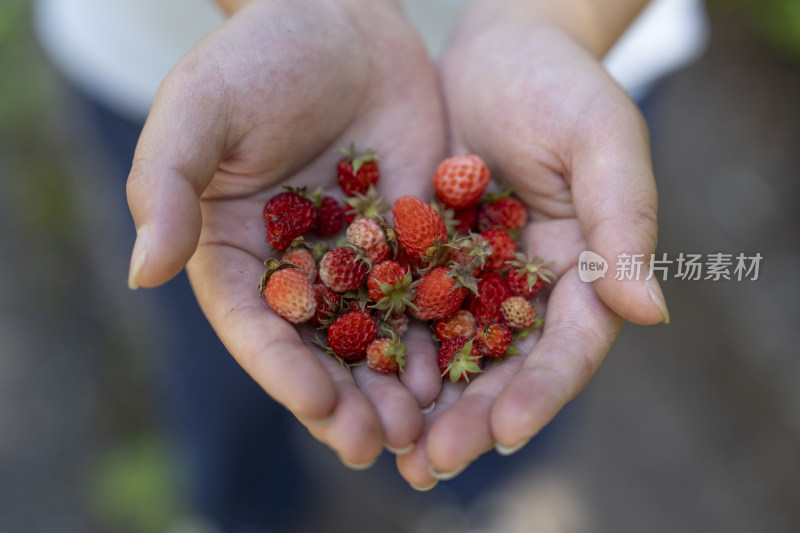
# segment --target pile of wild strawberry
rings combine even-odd
[[[326,340],[316,339],[322,347],[348,365],[365,360],[368,367],[382,373],[403,372],[406,348],[401,339],[408,329],[409,315],[431,324],[433,337],[439,347],[438,363],[443,375],[455,382],[480,371],[484,360],[499,361],[518,352],[511,342],[543,325],[530,299],[554,277],[540,258],[519,254],[515,240],[528,220],[526,206],[507,191],[483,197],[491,175],[480,156],[460,155],[443,160],[432,179],[439,202],[426,203],[413,196],[402,196],[390,207],[374,191],[380,176],[377,156],[371,152],[358,153],[351,147],[337,166],[339,185],[347,198],[345,210],[334,197],[324,195],[321,189],[309,194],[304,188],[290,188],[268,200],[263,210],[268,242],[283,253],[281,260],[270,259],[259,287],[270,307],[283,318],[295,324],[308,322],[326,332]],[[302,237],[309,231],[323,238],[339,234],[346,221],[346,239],[328,251],[322,242],[311,244]],[[391,208],[393,227],[383,216]]]

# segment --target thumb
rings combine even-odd
[[[640,114],[631,103],[615,110],[613,121],[605,120],[595,125],[595,134],[585,138],[579,150],[575,151],[572,166],[572,186],[577,216],[587,238],[588,249],[600,255],[609,264],[606,276],[594,281],[595,290],[606,305],[627,320],[640,324],[669,323],[669,315],[663,294],[655,277],[648,276],[648,266],[657,244],[657,195],[650,156],[647,128]]]
[[[127,183],[127,198],[137,233],[131,259],[128,284],[131,289],[156,286],[166,282],[179,273],[194,253],[198,243],[202,221],[198,199],[212,178],[223,156],[225,133],[221,82],[215,73],[204,74],[202,66],[195,63],[187,67],[185,60],[167,78],[159,90],[137,145],[131,170]]]

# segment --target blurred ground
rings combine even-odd
[[[628,327],[589,387],[568,409],[572,421],[559,447],[511,484],[501,502],[485,502],[490,518],[476,519],[471,527],[488,531],[587,532],[757,531],[790,532],[800,529],[800,363],[795,337],[800,323],[798,175],[800,168],[800,70],[754,40],[734,17],[714,9],[711,48],[701,61],[667,81],[659,95],[653,153],[661,196],[661,251],[673,258],[683,253],[762,254],[759,281],[667,281],[664,286],[673,324],[651,328]],[[158,400],[149,378],[157,369],[157,341],[147,334],[154,326],[146,297],[126,291],[128,250],[116,239],[115,227],[130,228],[115,181],[102,179],[110,169],[65,84],[46,66],[25,25],[4,26],[0,36],[0,258],[0,533],[156,531],[180,510],[180,496],[172,489],[169,456],[153,422]],[[348,472],[331,455],[298,432],[298,441],[314,452],[321,490],[341,494],[344,485],[365,496],[358,518],[347,518],[351,504],[332,496],[329,507],[309,514],[307,526],[328,530],[421,531],[462,531],[449,509],[424,510],[425,494],[413,494],[399,483],[378,491],[375,472]]]

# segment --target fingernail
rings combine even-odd
[[[662,322],[666,324],[670,324],[670,317],[662,290],[657,282],[652,278],[646,280],[646,287],[651,300],[658,308],[662,316]]]
[[[434,400],[430,405],[426,407],[421,409],[421,414],[426,414],[432,412],[436,405],[436,403]]]
[[[355,471],[360,471],[365,470],[371,467],[377,460],[377,458],[373,459],[373,460],[366,463],[360,464],[355,464],[351,463],[340,456],[339,457],[340,461],[348,468]]]
[[[410,484],[411,488],[417,491],[422,492],[430,491],[432,489],[438,484],[438,480],[433,480],[435,481],[431,484],[427,486],[422,487],[414,485],[415,484]]]
[[[333,414],[321,419],[318,419],[297,415],[298,420],[305,425],[314,426],[323,426],[329,423],[333,419]]]
[[[402,455],[406,454],[410,452],[414,449],[414,443],[412,442],[407,446],[403,448],[398,449],[385,445],[386,450],[393,454],[398,455]]]
[[[129,289],[136,290],[139,286],[136,279],[146,260],[149,241],[149,231],[145,224],[137,230],[137,237],[132,251],[128,282]]]
[[[495,446],[496,451],[501,455],[506,456],[512,455],[524,447],[528,443],[530,439],[526,439],[516,445],[510,447],[506,447],[498,443]]]
[[[452,471],[446,472],[439,471],[435,467],[431,466],[429,468],[429,473],[438,480],[443,481],[452,479],[459,475],[462,471],[463,472],[468,465],[465,464]]]

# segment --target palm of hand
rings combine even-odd
[[[517,345],[522,353],[476,376],[469,384],[444,384],[434,411],[426,415],[424,436],[412,453],[396,458],[400,472],[412,485],[425,486],[456,474],[482,454],[495,447],[502,453],[513,453],[550,421],[588,382],[614,342],[623,322],[618,313],[639,323],[652,323],[661,319],[638,283],[613,287],[613,280],[604,280],[598,288],[578,280],[577,261],[582,250],[595,249],[612,258],[609,251],[647,249],[655,246],[655,194],[648,156],[647,134],[634,105],[594,58],[564,36],[551,30],[518,35],[513,31],[488,33],[463,44],[457,40],[442,63],[442,78],[453,138],[451,151],[481,153],[496,176],[505,181],[528,206],[531,216],[519,247],[552,261],[557,280],[549,290],[545,326],[541,338],[529,338]]]
[[[165,281],[191,256],[187,269],[199,303],[225,345],[246,371],[271,395],[305,423],[313,435],[336,450],[346,462],[360,465],[373,461],[384,446],[407,448],[419,435],[423,424],[419,408],[432,402],[440,384],[431,341],[424,331],[409,331],[409,360],[402,381],[357,367],[352,373],[302,340],[302,336],[263,304],[255,289],[271,247],[265,243],[261,211],[266,200],[287,184],[334,187],[338,149],[354,141],[382,154],[381,193],[390,201],[403,194],[430,197],[429,177],[444,154],[445,135],[435,71],[421,42],[393,3],[376,3],[360,9],[370,11],[356,21],[339,5],[281,2],[258,4],[239,13],[189,55],[170,76],[160,91],[140,142],[128,192],[137,228],[146,225],[149,241],[147,261],[138,278],[140,285],[153,285]],[[155,147],[154,143],[169,139],[169,146]],[[301,330],[302,335],[313,338],[313,331]],[[369,27],[357,26],[366,18]]]

